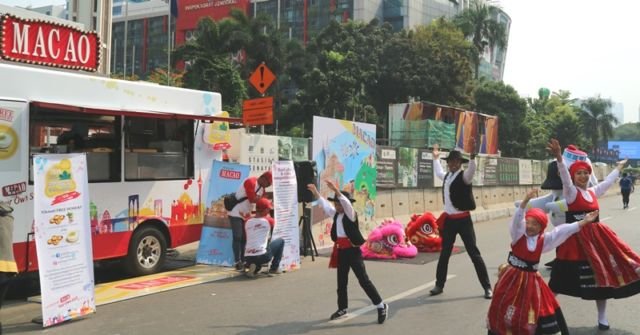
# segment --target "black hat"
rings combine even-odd
[[[455,159],[459,159],[463,162],[461,163],[465,163],[469,162],[469,160],[463,157],[460,151],[456,150],[451,150],[453,151],[450,151],[448,156],[444,159],[448,162],[450,160]]]
[[[354,203],[356,200],[352,198],[350,192],[346,191],[341,191],[342,195],[344,195],[350,202]],[[336,197],[332,198],[330,197],[326,199],[330,201],[339,201]]]
[[[540,189],[562,190],[562,182],[560,178],[559,171],[557,165],[557,161],[554,160],[548,164],[548,168],[546,178],[542,184]]]

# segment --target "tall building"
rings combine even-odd
[[[612,102],[611,111],[611,113],[615,116],[619,123],[619,124],[623,124],[625,123],[624,116],[624,106],[622,103],[616,102]]]
[[[176,20],[170,17],[169,4],[164,0],[113,0],[112,16],[113,18],[111,46],[113,50],[111,72],[117,75],[125,74],[129,76],[134,74],[143,79],[156,68],[167,69],[169,58],[168,50],[173,49],[173,43],[169,46],[169,42],[174,40],[173,34]]]
[[[97,72],[108,75],[110,73],[111,49],[110,43],[111,41],[111,22],[112,0],[95,0],[91,1],[83,0],[67,0],[67,19],[74,22],[83,23],[87,30],[92,30],[97,32],[100,38],[101,44],[101,55],[100,66]]]

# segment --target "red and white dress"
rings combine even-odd
[[[511,251],[508,258],[509,266],[500,277],[495,286],[493,298],[488,312],[487,325],[489,334],[503,334],[522,335],[568,333],[567,326],[555,296],[537,270],[541,254],[552,250],[580,230],[577,223],[559,225],[549,232],[544,232],[534,236],[526,236],[525,209],[518,208],[514,216],[510,230],[511,234]]]
[[[602,300],[612,298],[622,298],[631,296],[640,292],[640,276],[636,271],[640,266],[640,257],[605,224],[597,221],[587,225],[577,234],[558,247],[554,264],[552,268],[549,285],[554,292],[590,300]],[[578,188],[573,184],[566,168],[563,164],[559,164],[560,175],[563,182],[563,192],[568,204],[567,220],[581,219],[585,213],[599,209],[597,197],[605,193],[608,188],[613,185],[619,173],[616,168],[603,182],[586,190]]]

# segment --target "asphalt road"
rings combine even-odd
[[[452,256],[449,268],[450,277],[442,295],[430,297],[427,292],[434,286],[436,262],[414,264],[367,261],[366,266],[371,278],[390,307],[390,317],[384,325],[377,325],[375,312],[352,274],[349,283],[350,318],[329,323],[328,316],[336,310],[336,272],[327,268],[328,258],[320,257],[313,261],[308,257],[304,258],[301,270],[274,277],[262,277],[254,280],[240,277],[180,289],[98,307],[97,313],[86,318],[45,329],[28,321],[39,314],[40,305],[34,304],[18,304],[1,311],[5,334],[254,334],[479,334],[486,334],[485,317],[490,302],[482,297],[483,293],[467,254],[462,253]],[[640,303],[640,295],[625,299],[609,301],[608,314],[612,329],[607,332],[597,332],[595,303],[565,296],[558,297],[572,334],[602,334],[619,335],[640,334],[640,321],[637,310]],[[640,211],[638,198],[632,196],[631,208],[623,211],[619,195],[600,199],[602,221],[610,225],[635,251],[640,252]],[[509,244],[508,224],[509,218],[475,224],[478,243],[494,283],[498,266],[505,261]],[[553,252],[543,255],[543,262],[553,259]],[[548,271],[543,269],[542,274],[548,277]]]

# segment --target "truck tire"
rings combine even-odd
[[[141,225],[133,234],[130,243],[128,253],[125,260],[125,266],[128,273],[134,276],[147,275],[160,271],[164,264],[166,257],[166,251],[167,243],[164,234],[152,225]]]

